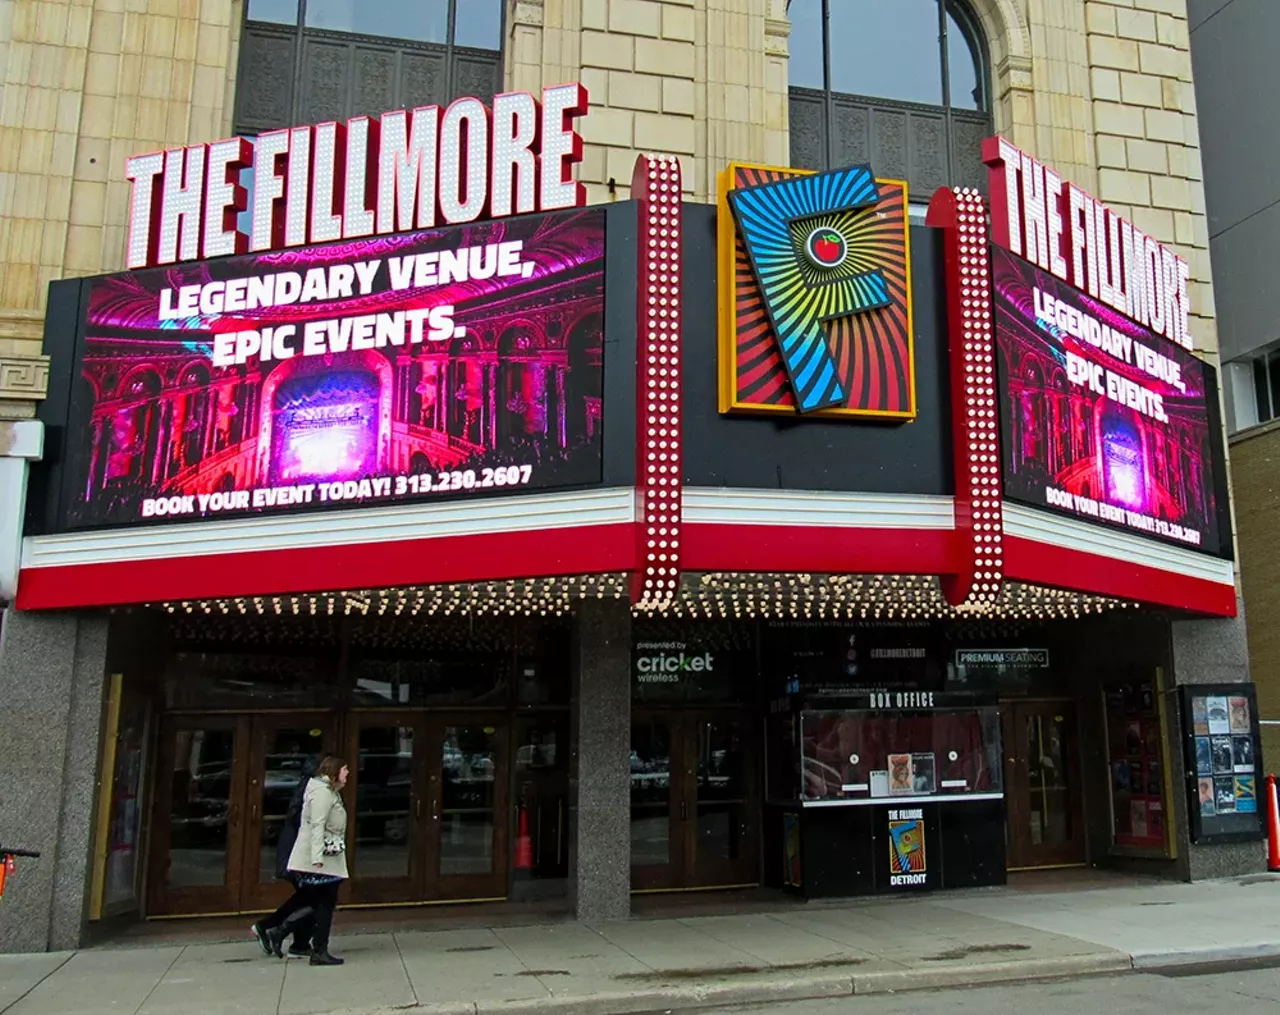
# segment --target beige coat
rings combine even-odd
[[[335,856],[324,856],[323,844],[326,837],[345,840],[347,816],[340,794],[332,788],[328,780],[317,776],[309,781],[305,790],[298,836],[289,858],[288,867],[290,871],[324,874],[345,878],[349,877],[345,851]]]

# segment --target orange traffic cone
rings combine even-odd
[[[515,853],[515,868],[523,870],[531,869],[534,865],[532,843],[529,828],[528,812],[526,808],[520,807],[518,829]]]
[[[7,858],[0,858],[0,898],[3,897],[8,868],[8,862]]]
[[[1280,802],[1277,798],[1276,779],[1274,775],[1268,775],[1266,780],[1267,794],[1268,846],[1268,871],[1273,872],[1280,872]]]

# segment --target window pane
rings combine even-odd
[[[248,0],[247,18],[250,20],[295,25],[298,19],[298,0]]]
[[[1260,405],[1259,415],[1263,418],[1273,418],[1277,413],[1277,407],[1280,407],[1280,353],[1272,352],[1268,357],[1268,371],[1271,396],[1269,410],[1264,416]]]
[[[830,4],[829,37],[831,58],[831,87],[833,91],[896,100],[938,105],[942,102],[941,54],[938,39],[938,0],[895,0],[891,4],[880,0],[833,0]]]
[[[501,34],[502,0],[464,0],[458,3],[455,18],[455,45],[494,50],[501,50]]]
[[[790,56],[789,65],[789,84],[794,87],[819,89],[824,88],[822,36],[822,0],[791,0],[788,7],[791,29],[788,43]]]
[[[1258,358],[1253,364],[1254,387],[1257,404],[1257,421],[1264,422],[1271,418],[1269,391],[1267,376],[1266,363],[1264,358]]]
[[[448,0],[340,0],[308,0],[306,11],[306,25],[311,27],[385,37],[444,43],[447,37]]]
[[[980,110],[984,108],[980,58],[977,39],[969,25],[959,20],[949,10],[948,21],[948,67],[950,82],[950,103],[953,108]]]

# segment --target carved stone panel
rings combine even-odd
[[[907,145],[907,112],[876,107],[872,112],[872,140],[871,161],[876,175],[883,178],[905,179],[914,187],[909,168]]]
[[[790,129],[790,147],[791,163],[793,167],[817,170],[826,169],[824,107],[821,94],[794,89],[790,93],[789,109]]]
[[[318,123],[331,120],[342,120],[348,115],[352,73],[351,46],[328,38],[304,37],[303,73],[301,85],[302,93],[298,120],[302,123]]]
[[[842,98],[836,98],[833,103],[833,143],[832,148],[835,167],[860,164],[870,161],[869,126],[871,110],[864,104],[851,102]]]
[[[953,113],[953,128],[952,139],[956,185],[974,187],[985,194],[987,190],[987,173],[981,157],[981,142],[993,132],[990,120],[984,116],[966,116]]]
[[[912,196],[920,200],[928,200],[935,190],[947,184],[947,145],[946,122],[942,111],[936,114],[913,111],[909,114],[909,184]]]
[[[445,78],[445,54],[443,49],[438,52],[420,51],[406,51],[401,54],[400,91],[396,106],[408,108],[441,103],[447,100],[444,84]]]
[[[451,98],[470,96],[479,98],[487,104],[491,102],[493,97],[501,88],[500,58],[497,53],[490,54],[475,50],[454,50],[454,80]]]
[[[354,47],[354,94],[351,115],[365,114],[376,116],[395,106],[395,76],[396,53],[390,48],[373,47],[362,44]]]
[[[292,125],[292,111],[296,37],[292,32],[278,30],[253,23],[247,23],[241,41],[236,118],[238,132],[248,134]]]

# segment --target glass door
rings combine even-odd
[[[757,769],[754,760],[759,753],[751,749],[751,730],[749,717],[736,713],[710,712],[691,717],[692,727],[686,744],[696,752],[686,790],[691,798],[687,809],[695,825],[689,831],[693,854],[687,865],[693,872],[693,886],[704,887],[755,884],[759,882]]]
[[[348,754],[354,761],[352,769],[351,902],[382,903],[505,898],[508,866],[508,724],[506,718],[484,714],[377,713],[358,714],[350,725]]]
[[[631,854],[633,890],[646,891],[735,886],[758,883],[758,776],[748,715],[728,710],[683,712],[638,711],[633,718],[631,761]]]
[[[428,830],[429,871],[426,897],[436,900],[477,900],[506,898],[509,843],[507,749],[510,731],[505,717],[474,714],[432,717],[427,759],[429,821]]]
[[[249,768],[250,723],[248,717],[172,717],[162,724],[157,771],[156,804],[152,825],[152,861],[150,871],[149,911],[154,915],[239,912],[242,883],[246,817],[243,803]]]
[[[241,909],[270,909],[280,904],[292,891],[292,885],[277,878],[277,846],[291,799],[302,778],[304,764],[309,757],[319,761],[336,743],[334,719],[330,713],[253,716],[251,722],[251,742],[247,780],[247,804]]]
[[[684,857],[679,795],[673,791],[673,782],[681,784],[679,756],[673,758],[680,734],[678,714],[659,712],[638,712],[633,716],[630,761],[630,832],[632,887],[637,890],[652,890],[679,887],[682,880]]]
[[[1074,705],[1072,701],[1019,701],[1004,705],[1004,729],[1009,869],[1025,869],[1084,864],[1087,858],[1080,798],[1077,738]]]
[[[422,714],[373,713],[357,715],[349,726],[350,790],[347,798],[353,802],[350,826],[351,900],[363,903],[418,901],[424,898],[427,844],[425,756],[426,729]]]

